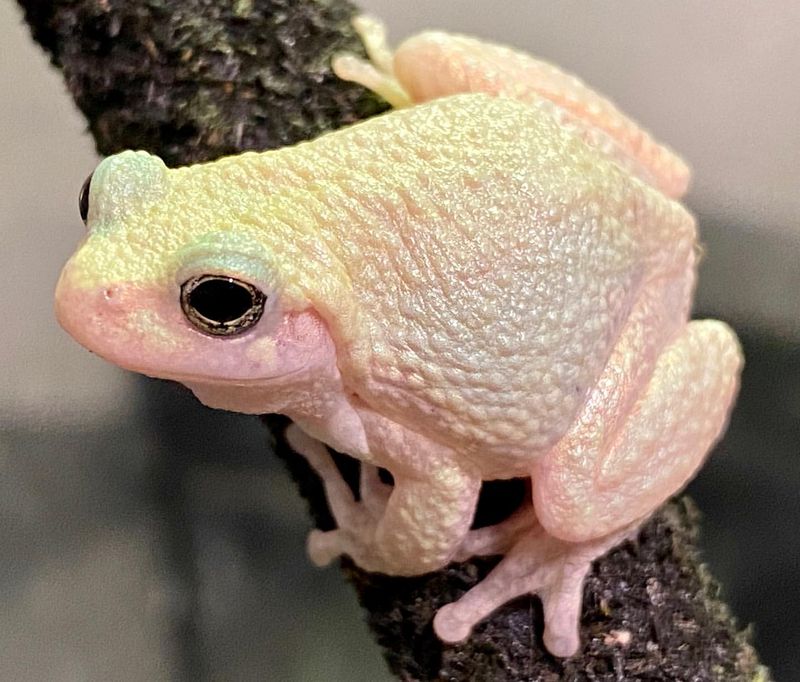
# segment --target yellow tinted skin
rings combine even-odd
[[[721,431],[736,388],[741,358],[734,336],[721,322],[689,322],[696,239],[694,220],[675,199],[686,186],[686,165],[582,83],[526,55],[458,36],[424,34],[408,41],[394,54],[384,45],[376,23],[360,20],[373,62],[338,59],[336,72],[396,98],[399,110],[295,147],[172,170],[150,154],[127,152],[104,160],[91,180],[87,237],[65,268],[56,297],[61,322],[86,347],[129,369],[185,382],[208,405],[246,412],[283,412],[294,419],[289,440],[320,471],[339,529],[310,535],[309,552],[319,565],[345,553],[367,570],[412,576],[476,554],[506,554],[495,573],[437,615],[434,628],[445,641],[459,641],[493,608],[523,593],[538,592],[545,602],[547,647],[560,656],[576,651],[582,580],[593,559],[632,533],[644,517],[690,478]],[[186,285],[210,275],[258,291],[263,305],[228,336],[215,335],[187,305]],[[533,497],[519,515],[491,529],[469,530],[482,480],[530,475]],[[362,460],[361,501],[356,503],[332,464],[323,443]],[[393,473],[393,489],[379,482],[378,466]]]

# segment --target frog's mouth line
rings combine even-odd
[[[248,359],[234,339],[226,341],[235,345],[228,357],[219,357],[219,351],[207,345],[209,338],[188,324],[174,306],[165,304],[160,290],[137,284],[116,284],[111,291],[110,287],[89,289],[73,284],[66,268],[56,291],[56,317],[63,328],[79,343],[98,357],[129,371],[186,384],[201,384],[211,387],[247,388],[280,386],[305,370],[305,366],[269,366],[268,357]],[[166,340],[158,335],[159,329],[172,330]],[[237,338],[244,340],[250,334],[244,334]]]
[[[279,375],[251,378],[222,378],[207,374],[188,372],[162,372],[149,366],[128,362],[113,354],[107,354],[92,348],[87,348],[89,352],[126,371],[146,376],[150,378],[177,382],[185,385],[194,384],[200,384],[208,386],[244,387],[261,387],[268,388],[271,383],[280,383],[308,370],[304,366]]]
[[[188,373],[152,374],[148,369],[125,367],[125,369],[148,377],[178,382],[185,385],[194,384],[200,384],[208,386],[245,387],[260,387],[269,388],[270,384],[277,383],[303,373],[307,368],[300,368],[280,375],[249,379],[238,378],[234,379],[225,379],[208,375]]]
[[[201,384],[209,386],[244,387],[261,387],[268,388],[273,384],[277,385],[308,370],[306,367],[301,367],[276,375],[250,377],[234,376],[228,377],[200,372],[191,372],[171,371],[164,369],[156,363],[149,363],[140,355],[136,360],[134,354],[113,347],[100,349],[94,338],[86,339],[82,330],[75,330],[67,329],[68,333],[92,354],[124,370],[147,376],[151,378],[173,381],[184,384]]]

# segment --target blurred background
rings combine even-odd
[[[99,159],[58,74],[29,38],[13,1],[0,2],[2,172],[0,206],[0,476],[0,680],[324,680],[390,680],[353,596],[336,569],[315,570],[304,557],[304,536],[311,523],[281,464],[268,453],[268,437],[257,419],[209,411],[178,387],[125,374],[85,352],[57,327],[52,314],[52,293],[59,270],[82,236],[76,193]],[[767,4],[728,0],[590,3],[560,0],[488,2],[363,0],[361,7],[386,19],[395,41],[427,26],[465,32],[517,46],[574,71],[688,158],[696,173],[688,203],[698,216],[706,249],[697,300],[697,315],[719,317],[737,327],[748,359],[740,400],[727,436],[689,490],[704,514],[702,546],[711,568],[741,624],[754,624],[757,649],[778,680],[800,679],[800,533],[800,190],[799,4],[788,0]]]

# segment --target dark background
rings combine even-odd
[[[310,521],[281,464],[268,454],[266,433],[256,419],[209,411],[178,386],[131,377],[89,355],[59,331],[52,317],[52,291],[59,269],[83,233],[76,209],[77,190],[97,159],[59,78],[27,36],[13,2],[0,3],[2,175],[0,198],[0,315],[0,657],[1,680],[389,680],[353,597],[336,570],[318,571],[306,562],[303,544]],[[800,198],[797,163],[800,158],[800,50],[795,42],[800,9],[789,1],[762,6],[743,2],[504,2],[501,11],[488,2],[393,3],[373,0],[361,4],[385,18],[398,38],[426,25],[459,30],[514,44],[576,71],[684,154],[696,170],[689,203],[698,215],[707,249],[698,296],[698,315],[724,318],[737,328],[748,356],[741,397],[726,438],[689,490],[704,514],[703,548],[740,622],[754,624],[758,649],[778,680],[800,680],[798,594],[800,487]]]

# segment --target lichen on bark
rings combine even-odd
[[[86,117],[99,153],[106,155],[128,148],[141,148],[158,154],[170,165],[189,164],[247,150],[261,150],[293,144],[384,110],[386,105],[362,89],[341,83],[330,70],[330,57],[338,50],[361,51],[360,44],[349,22],[355,8],[347,2],[324,0],[308,2],[250,0],[228,3],[193,0],[86,0],[74,2],[31,1],[21,2],[35,39],[50,53],[53,63],[61,68],[70,93]]]

